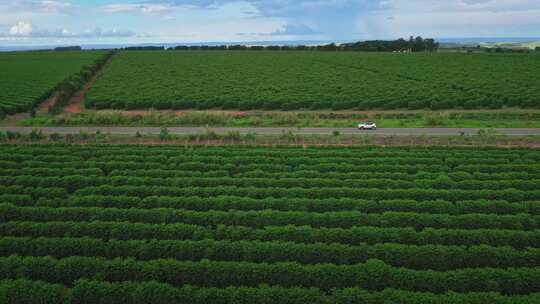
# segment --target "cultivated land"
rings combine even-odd
[[[164,109],[207,108],[284,110],[299,109],[371,109],[378,108],[441,109],[462,107],[469,108],[499,108],[503,106],[537,108],[540,104],[540,56],[535,54],[392,54],[347,52],[225,51],[132,51],[116,54],[107,70],[88,93],[85,105],[89,108],[145,109],[151,108]]]
[[[32,52],[0,53],[0,114],[13,114],[19,112],[29,111],[40,103],[52,96],[54,92],[58,90],[60,84],[71,76],[82,72],[87,67],[92,65],[106,53],[104,52],[60,52],[44,51],[42,52]]]
[[[376,148],[287,148],[222,146],[217,147],[86,145],[0,145],[0,301],[10,303],[23,299],[38,299],[50,303],[87,303],[97,299],[102,303],[118,303],[129,299],[138,303],[210,303],[540,303],[540,151],[522,148]]]
[[[384,303],[419,304],[540,303],[540,149],[540,94],[540,55],[530,54],[373,54],[346,52],[198,51],[127,51],[118,53],[90,52],[0,54],[0,63],[9,67],[10,73],[0,75],[0,108],[6,112],[29,111],[36,103],[53,95],[35,117],[9,116],[0,126],[0,303],[60,303],[319,304]],[[360,132],[352,127],[364,120],[377,121],[378,131]],[[5,104],[2,95],[20,97],[20,105]],[[41,87],[42,95],[30,95]]]

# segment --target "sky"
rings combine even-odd
[[[28,44],[33,45],[131,43],[175,43],[251,41],[314,40],[350,40],[393,39],[412,35],[437,38],[498,37],[540,37],[540,0],[145,0],[0,0],[0,44]]]

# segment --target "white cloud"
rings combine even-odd
[[[439,38],[452,37],[533,37],[540,36],[540,1],[524,0],[450,0],[442,1],[420,0],[387,0],[387,10],[375,11],[368,15],[358,19],[356,29],[364,34],[368,38],[389,38],[406,37],[410,35],[419,35]]]
[[[23,38],[93,38],[116,37],[133,37],[138,35],[131,31],[114,29],[112,30],[103,30],[100,28],[95,28],[80,32],[73,32],[65,28],[57,29],[41,29],[34,26],[30,22],[19,21],[15,25],[11,26],[9,32],[4,34],[0,33],[0,37]]]
[[[246,36],[294,36],[292,37],[299,36],[311,36],[320,34],[321,33],[308,26],[304,24],[294,24],[286,23],[280,27],[275,30],[270,32],[248,33],[242,33],[239,35]]]
[[[17,39],[24,38],[30,41],[35,37],[47,37],[63,39],[73,37],[88,41],[95,37],[114,37],[120,43],[122,37],[130,37],[128,41],[143,42],[145,37],[153,41],[229,41],[266,39],[270,36],[276,39],[387,39],[419,35],[431,37],[518,36],[540,36],[540,0],[315,0],[101,0],[97,1],[67,0],[0,0],[0,37]],[[152,33],[152,39],[130,31],[116,30],[100,30],[99,28],[115,28],[119,23],[137,32]]]
[[[150,14],[170,12],[173,8],[169,5],[165,4],[112,4],[106,5],[101,7],[100,10],[109,13],[141,13]]]
[[[43,0],[45,1],[36,1],[38,2],[38,6],[43,12],[50,13],[65,13],[69,12],[72,7],[71,3],[63,1],[62,1]]]
[[[33,33],[33,28],[31,24],[21,21],[11,27],[9,31],[9,35],[16,36],[29,36]]]

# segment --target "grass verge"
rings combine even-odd
[[[19,120],[14,123],[20,126],[166,126],[175,126],[198,127],[204,126],[215,127],[355,127],[359,122],[368,120],[375,121],[380,128],[418,128],[439,127],[462,128],[540,128],[540,111],[508,110],[510,111],[501,111],[465,112],[447,111],[442,112],[422,111],[405,111],[397,112],[393,111],[371,112],[245,112],[199,111],[176,112],[158,111],[133,112],[119,111],[88,111],[76,114],[44,115]]]

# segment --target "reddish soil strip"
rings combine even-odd
[[[82,89],[75,94],[69,101],[67,106],[65,107],[64,112],[69,113],[75,114],[83,112],[83,105],[85,98],[86,94],[93,86],[99,77],[107,67],[110,63],[112,56],[102,67],[100,70],[98,70],[88,83],[85,84]]]
[[[54,93],[53,95],[46,100],[40,104],[36,110],[37,113],[43,114],[47,114],[50,108],[54,107],[57,101],[57,93]]]

